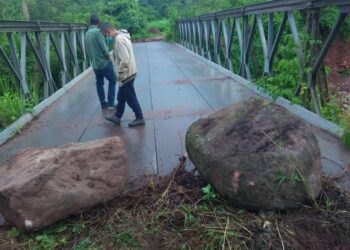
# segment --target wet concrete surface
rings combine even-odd
[[[202,117],[206,117],[217,109],[245,100],[256,94],[194,57],[184,50],[171,44],[163,42],[153,42],[149,43],[136,43],[134,47],[138,69],[138,75],[135,83],[136,91],[146,119],[146,127],[128,128],[127,123],[135,118],[132,112],[127,106],[120,128],[104,120],[104,116],[113,115],[114,110],[101,110],[97,98],[94,73],[92,73],[44,112],[17,136],[4,145],[0,147],[0,164],[23,148],[31,147],[54,147],[73,142],[83,142],[111,136],[120,136],[125,142],[128,149],[131,175],[136,178],[141,176],[155,174],[164,175],[170,172],[178,163],[178,158],[185,153],[185,137],[187,129],[193,122]],[[337,138],[317,128],[313,128],[320,143],[324,173],[330,176],[338,176],[350,163],[350,151],[345,149]],[[339,179],[339,183],[349,190],[350,176],[346,174]]]

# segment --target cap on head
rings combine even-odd
[[[98,25],[100,21],[99,22],[99,17],[96,15],[94,14],[90,16],[90,25]]]

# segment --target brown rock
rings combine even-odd
[[[320,152],[317,140],[306,124],[300,119],[292,115],[285,109],[273,103],[261,99],[253,98],[248,101],[222,109],[205,119],[201,119],[193,124],[189,129],[186,138],[186,147],[189,157],[205,180],[211,183],[217,192],[239,207],[255,210],[263,210],[286,209],[295,207],[302,203],[310,202],[319,195],[321,188],[321,167]]]
[[[112,137],[100,140],[77,144],[70,144],[57,148],[37,148],[27,149],[18,153],[0,167],[0,213],[4,215],[7,221],[14,224],[22,230],[31,231],[40,229],[52,223],[114,198],[122,194],[126,185],[128,174],[128,163],[125,145],[119,137]]]
[[[157,28],[150,28],[148,31],[148,33],[155,34],[160,34],[161,33],[159,29]]]

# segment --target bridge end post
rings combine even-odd
[[[63,31],[59,33],[60,39],[61,46],[60,46],[62,58],[64,67],[61,72],[61,78],[62,86],[66,85],[67,81],[67,68],[66,63],[65,46],[65,36],[64,31]]]

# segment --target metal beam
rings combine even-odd
[[[62,73],[62,85],[65,85],[67,82],[69,78],[68,77],[68,70],[66,62],[65,44],[65,32],[63,31],[59,33],[61,46],[61,52],[63,60],[64,66],[65,71],[63,72]]]
[[[16,21],[4,20],[0,20],[0,32],[33,32],[56,31],[60,31],[81,30],[87,30],[88,26],[85,24],[75,24],[63,23],[36,21]]]
[[[313,67],[313,73],[317,73],[319,71],[320,67],[332,44],[339,30],[345,19],[348,14],[346,13],[341,13],[338,18],[336,23],[332,29],[332,30],[329,35],[325,44],[320,53],[314,66]]]
[[[18,55],[13,39],[12,33],[7,33],[8,42],[11,54],[12,62],[13,69],[16,71],[16,79],[20,85],[23,93],[25,97],[29,96],[29,91],[26,79],[25,80],[25,75],[21,74],[23,73],[19,60]]]
[[[22,86],[23,92],[25,97],[29,97],[29,93],[28,84],[26,78],[26,50],[27,46],[26,35],[25,33],[21,33],[20,36],[20,50],[21,48],[20,57],[20,62],[22,81]]]
[[[68,33],[64,32],[64,37],[66,41],[68,48],[69,51],[73,61],[73,67],[77,64],[77,60],[76,56],[72,39],[73,38],[71,34],[66,34]]]
[[[211,21],[211,25],[214,42],[214,52],[215,62],[220,65],[221,65],[220,53],[219,48],[220,50],[220,46],[221,28],[220,21],[216,19],[215,19]]]
[[[238,39],[240,50],[241,55],[240,58],[240,67],[238,72],[241,76],[242,66],[244,56],[243,39],[241,30],[241,26],[238,18],[235,17],[234,20],[236,27],[236,31]]]
[[[49,71],[51,67],[50,66],[50,36],[49,32],[46,32],[45,35],[45,57],[47,64],[47,68]],[[44,83],[44,98],[47,99],[50,93],[49,88],[49,84],[46,80]]]
[[[210,28],[208,27],[208,23],[206,20],[204,23],[203,21],[204,27],[205,39],[205,43],[207,58],[208,59],[211,61],[212,61],[210,49],[209,43],[210,35]]]
[[[321,114],[320,107],[320,102],[319,102],[316,90],[316,74],[313,72],[309,72],[307,75],[307,81],[308,87],[311,93],[311,96],[314,108],[316,113],[320,115]],[[320,18],[319,14],[319,10],[312,10],[313,12],[313,16],[311,26],[311,39],[316,40],[317,40],[318,32],[319,18]],[[313,64],[314,66],[316,56],[315,49],[316,48],[311,48],[310,56],[310,60],[311,68]]]
[[[267,43],[268,47],[268,54],[270,54],[272,50],[273,43],[274,37],[274,13],[269,13],[268,16],[268,39]]]
[[[50,79],[46,73],[45,67],[42,61],[42,56],[41,56],[31,40],[28,33],[26,33],[26,38],[27,42],[35,57],[41,69],[45,79],[48,80]]]
[[[246,57],[245,61],[248,62],[248,57],[252,44],[253,38],[255,33],[257,20],[255,14],[253,21],[252,28],[251,26],[250,30],[247,43],[246,47],[245,56]],[[249,31],[249,27],[248,25],[248,29]]]
[[[350,4],[349,0],[307,0],[309,1],[301,0],[277,0],[242,7],[234,8],[209,14],[193,17],[184,20],[210,20],[215,18],[231,16],[232,17],[240,17],[248,15],[265,14],[277,12],[285,12],[297,10],[304,10],[312,8],[323,8],[331,6],[338,6],[342,9],[346,9],[349,8]]]
[[[18,82],[21,82],[21,78],[20,76],[13,65],[10,60],[7,56],[1,45],[0,46],[0,57],[2,57],[5,64],[6,64],[13,74]]]
[[[198,34],[199,44],[199,48],[201,56],[205,57],[204,56],[203,41],[203,26],[201,21],[198,21],[196,22]]]
[[[292,12],[288,12],[288,19],[294,42],[296,44],[297,48],[297,55],[299,63],[300,79],[302,80],[304,68],[304,59],[302,47],[298,32],[294,16]]]
[[[74,79],[78,74],[79,68],[77,52],[77,35],[76,31],[72,31],[71,33],[73,49],[74,57],[75,59],[72,61],[74,62],[73,71]]]
[[[231,55],[232,41],[234,33],[234,22],[232,25],[230,18],[227,18],[226,23],[226,25],[224,18],[222,21],[222,29],[224,38],[225,46],[225,67],[231,71],[233,71],[233,68],[231,59]]]
[[[268,55],[269,51],[268,46],[266,40],[264,28],[262,19],[261,15],[258,15],[256,16],[257,20],[258,28],[260,36],[260,38],[262,46],[264,61],[264,73],[268,73]]]
[[[288,17],[288,16],[287,12],[285,12],[277,33],[276,38],[272,47],[272,48],[270,52],[269,59],[269,72],[272,72],[272,68],[274,57],[277,52],[278,46],[281,40]]]
[[[277,0],[253,5],[236,8],[185,19],[179,21],[179,25],[190,22],[203,23],[206,57],[211,60],[211,52],[214,52],[214,61],[221,65],[220,56],[221,47],[225,47],[225,67],[232,71],[231,51],[232,45],[232,36],[234,32],[234,26],[236,29],[241,54],[238,74],[250,80],[251,76],[249,66],[249,55],[255,31],[258,25],[264,60],[264,74],[272,74],[273,63],[283,36],[288,21],[292,35],[293,40],[296,45],[301,78],[305,80],[307,74],[307,82],[311,95],[314,108],[316,113],[320,115],[320,105],[316,89],[317,74],[318,74],[325,57],[346,17],[350,12],[350,0]],[[311,61],[310,66],[312,70],[308,73],[305,72],[305,66],[307,51],[302,46],[298,31],[298,27],[293,14],[294,11],[307,10],[308,13],[312,12],[317,14],[319,9],[328,7],[330,6],[336,6],[340,9],[340,14],[320,53],[315,48],[311,49],[310,55]],[[313,15],[312,22],[312,29],[307,32],[311,35],[311,39],[316,40],[319,21],[319,15]],[[274,32],[274,21],[276,13],[282,13],[283,16],[277,32]],[[268,15],[267,34],[265,33],[262,14]],[[223,35],[224,45],[221,45],[221,32]],[[234,20],[231,27],[230,24],[230,19]],[[242,20],[243,20],[243,31],[241,31]],[[249,20],[253,16],[255,20]],[[214,38],[211,42],[211,34]],[[200,29],[197,27],[198,35]],[[299,83],[298,89],[302,85]]]

